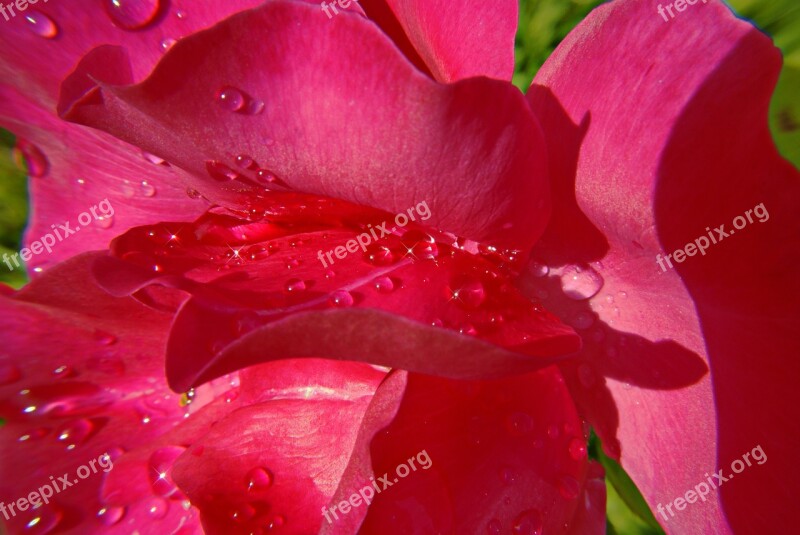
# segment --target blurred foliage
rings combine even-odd
[[[27,219],[28,206],[27,197],[27,185],[25,173],[21,166],[21,162],[14,158],[13,150],[14,138],[7,132],[0,129],[0,259],[4,254],[13,255],[19,250],[22,235]],[[15,267],[12,260],[13,271],[9,270],[7,264],[0,260],[0,281],[17,288],[24,284],[27,279],[24,269]]]

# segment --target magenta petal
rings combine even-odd
[[[426,200],[432,213],[428,225],[503,248],[526,249],[536,241],[549,215],[547,181],[542,139],[534,118],[519,92],[507,83],[480,78],[449,86],[438,85],[416,71],[376,26],[359,16],[341,16],[330,22],[314,6],[296,2],[277,1],[232,17],[210,30],[188,37],[170,50],[151,76],[139,85],[119,87],[100,84],[100,94],[73,101],[71,92],[63,92],[60,106],[69,120],[100,128],[161,157],[192,175],[192,187],[213,201],[246,210],[264,190],[288,187],[296,191],[338,198],[397,214]],[[279,181],[265,182],[256,170],[237,168],[235,158],[244,154]],[[336,57],[337,70],[326,69],[331,57]],[[263,59],[255,69],[250,59],[254,54]]]
[[[536,77],[529,99],[542,121],[547,138],[561,140],[549,148],[554,177],[555,216],[534,255],[552,267],[592,262],[604,280],[603,290],[583,303],[585,317],[575,317],[585,333],[584,367],[574,368],[571,383],[592,421],[612,450],[619,437],[622,462],[669,532],[788,532],[795,528],[789,515],[800,479],[793,449],[800,438],[796,421],[800,395],[790,379],[798,376],[798,300],[798,172],[778,156],[767,128],[767,107],[780,67],[780,55],[765,36],[745,22],[737,20],[722,3],[696,4],[691,12],[665,24],[650,2],[615,2],[599,8],[566,39]],[[763,202],[770,220],[755,221],[700,254],[664,270],[655,262],[724,222],[730,231],[733,219]],[[770,460],[762,465],[754,464],[708,497],[673,516],[657,511],[702,483],[711,472],[733,473],[731,464],[760,446]],[[679,345],[661,355],[660,376],[654,376],[648,349],[662,341]],[[710,374],[700,378],[686,367],[696,365],[694,354],[708,363]],[[530,277],[526,282],[532,292],[559,279]],[[676,372],[688,380],[669,382],[664,372]],[[560,304],[581,310],[576,301],[560,297]],[[560,305],[546,300],[545,305],[560,313]],[[619,360],[625,361],[628,374],[620,374]]]
[[[483,76],[510,81],[514,68],[514,39],[517,27],[518,11],[517,1],[511,0],[501,0],[488,3],[472,3],[468,5],[461,5],[443,0],[364,0],[369,16],[379,13],[378,21],[387,33],[397,40],[385,18],[381,16],[386,8],[390,9],[394,19],[404,31],[406,37],[435,79],[444,82],[453,82],[470,77]]]

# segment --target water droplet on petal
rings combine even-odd
[[[376,290],[381,293],[391,293],[395,287],[394,283],[391,278],[386,276],[382,276],[375,280],[373,283]]]
[[[113,215],[100,216],[96,221],[96,225],[100,228],[104,229],[108,229],[112,227],[115,221]]]
[[[332,306],[340,308],[344,308],[352,306],[354,302],[354,298],[350,292],[343,290],[339,290],[332,293],[330,298],[330,302]]]
[[[164,38],[160,43],[161,50],[165,52],[169,50],[177,42],[175,39],[171,38]]]
[[[590,267],[586,267],[582,268],[574,265],[566,265],[562,273],[561,280],[562,290],[568,298],[575,300],[583,300],[591,298],[599,292],[604,283],[603,279],[595,270]]]
[[[50,39],[54,38],[58,35],[59,31],[58,27],[54,21],[47,15],[37,10],[32,10],[26,14],[25,18],[28,23],[31,30],[37,35],[44,38]]]
[[[122,191],[123,195],[127,198],[132,198],[136,195],[136,191],[132,184],[127,180],[123,180]]]
[[[159,12],[160,7],[160,0],[105,0],[106,9],[110,17],[115,24],[120,27],[127,30],[135,30],[143,28],[154,21]]]
[[[499,520],[495,518],[490,521],[487,526],[487,535],[499,535],[502,530],[502,525]]]
[[[259,169],[256,173],[256,178],[263,183],[268,184],[274,184],[277,180],[277,176],[269,170],[265,169]]]
[[[142,150],[142,155],[145,160],[155,165],[160,165],[165,163],[164,159],[146,151]]]
[[[365,255],[368,262],[377,266],[384,266],[393,264],[396,259],[394,254],[388,246],[376,243],[372,243],[367,248]]]
[[[57,378],[62,379],[67,378],[74,377],[76,374],[75,370],[71,367],[66,365],[62,365],[54,369],[53,373]]]
[[[560,433],[558,426],[554,424],[551,425],[547,427],[547,434],[549,438],[554,439],[558,438],[558,437]]]
[[[438,247],[433,237],[423,231],[417,230],[408,230],[401,238],[401,242],[403,246],[403,256],[419,260],[434,259],[438,256]]]
[[[50,429],[43,427],[39,427],[41,428],[32,429],[21,435],[18,439],[19,442],[26,442],[38,440],[43,438],[49,434]]]
[[[203,196],[196,190],[191,188],[187,188],[186,193],[189,198],[195,200],[200,198]]]
[[[57,440],[64,444],[69,450],[73,449],[77,446],[82,444],[91,436],[95,429],[95,424],[90,420],[84,418],[70,422],[58,430],[56,433]]]
[[[35,145],[23,139],[18,139],[15,147],[19,152],[25,162],[28,174],[32,177],[39,178],[47,174],[49,167],[49,162],[43,152]]]
[[[109,346],[115,344],[118,340],[116,336],[110,333],[100,330],[96,330],[93,336],[96,341],[103,345]]]
[[[165,517],[168,511],[169,507],[168,502],[163,499],[159,498],[152,498],[146,503],[145,508],[146,511],[149,516],[155,519],[161,519]]]
[[[239,175],[237,172],[221,162],[213,160],[205,161],[207,171],[212,178],[218,181],[224,182],[237,179]]]
[[[286,283],[284,287],[287,293],[296,293],[304,291],[306,288],[305,282],[299,279],[295,278],[290,278]]]
[[[512,533],[515,535],[542,535],[543,521],[541,513],[538,510],[532,509],[530,510],[524,511],[517,516],[512,526]]]
[[[124,516],[126,512],[126,507],[111,506],[109,505],[98,510],[97,515],[98,520],[105,526],[111,526],[117,524]]]
[[[569,444],[569,453],[572,458],[577,461],[583,460],[586,456],[587,452],[586,443],[585,441],[578,438],[573,438]]]
[[[542,277],[546,276],[549,272],[549,268],[546,264],[533,260],[535,261],[531,261],[528,267],[528,271],[535,277]]]
[[[285,518],[281,515],[276,515],[270,522],[267,527],[267,530],[270,531],[283,526],[286,522]]]
[[[249,115],[255,115],[260,114],[264,110],[265,106],[264,102],[260,100],[256,99],[250,99],[247,103],[244,112]]]
[[[148,182],[143,180],[140,184],[140,189],[143,196],[148,197],[153,197],[156,193],[156,189],[153,185]]]
[[[568,500],[573,500],[580,494],[580,484],[575,478],[569,475],[563,475],[559,477],[557,484],[561,496]]]
[[[448,289],[448,298],[460,307],[469,310],[477,309],[485,301],[486,293],[483,284],[476,278],[469,276],[457,276],[451,282]]]
[[[230,86],[226,86],[219,90],[217,94],[217,101],[222,108],[231,112],[237,112],[244,107],[246,98],[243,93],[239,90]]]
[[[58,527],[63,517],[63,512],[53,504],[40,506],[32,511],[34,516],[25,526],[25,534],[40,535],[50,533]]]
[[[335,272],[332,270],[328,270],[327,272],[326,270],[325,277],[327,279],[331,279],[335,277]]]
[[[267,469],[260,467],[256,467],[248,472],[246,476],[247,490],[250,491],[260,491],[269,488],[273,482],[273,476]]]
[[[149,463],[149,470],[150,480],[153,491],[156,495],[164,497],[170,497],[178,491],[178,487],[172,480],[171,471],[175,461],[182,455],[186,448],[181,446],[167,446],[157,450],[150,456]]]
[[[255,161],[249,155],[242,154],[235,157],[235,162],[240,168],[245,169],[252,169],[256,167]]]

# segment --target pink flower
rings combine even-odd
[[[614,2],[597,10],[571,34],[537,76],[525,99],[512,85],[515,2],[458,6],[438,0],[365,1],[330,19],[316,4],[299,1],[200,3],[185,10],[145,0],[110,3],[105,13],[63,0],[43,5],[0,28],[3,50],[2,123],[26,140],[25,153],[42,176],[32,178],[34,217],[26,238],[31,242],[105,198],[115,206],[114,220],[92,225],[31,262],[34,282],[0,299],[7,355],[0,360],[0,438],[5,444],[0,501],[10,504],[107,453],[114,468],[77,480],[40,507],[10,516],[8,528],[83,532],[334,533],[596,533],[606,529],[603,469],[585,455],[589,424],[636,481],[652,508],[671,502],[758,444],[770,458],[676,515],[657,518],[669,532],[787,531],[789,500],[797,486],[790,448],[796,441],[793,349],[797,350],[797,171],[775,153],[764,117],[780,61],[769,40],[713,2],[665,25],[646,2]],[[761,202],[771,218],[663,272],[653,260]],[[398,468],[424,452],[431,464],[403,476]],[[351,496],[374,483],[382,491],[358,506]]]

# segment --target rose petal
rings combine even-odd
[[[797,172],[777,155],[766,124],[768,102],[779,71],[779,54],[766,37],[747,23],[736,19],[721,3],[699,4],[665,24],[651,3],[621,2],[602,6],[568,37],[536,77],[529,99],[543,122],[547,138],[560,140],[549,148],[555,167],[557,215],[535,254],[550,265],[599,261],[596,267],[605,280],[602,292],[591,298],[591,309],[606,326],[587,331],[585,357],[598,366],[622,356],[641,359],[640,369],[649,366],[633,344],[623,347],[618,342],[671,340],[710,362],[711,375],[691,386],[653,392],[651,384],[637,385],[636,378],[583,382],[606,393],[593,397],[602,432],[620,437],[623,463],[654,510],[683,495],[719,469],[728,475],[732,462],[760,445],[771,462],[751,467],[723,488],[673,516],[657,513],[657,518],[669,532],[791,531],[786,512],[797,489],[797,468],[791,446],[799,440],[797,426],[792,425],[800,397],[787,378],[797,376],[798,364],[787,356],[797,353],[798,301]],[[703,229],[727,222],[762,202],[771,214],[767,224],[753,224],[665,273],[655,260],[707,233]],[[579,369],[573,383],[580,390],[581,377]],[[598,399],[616,404],[597,408]],[[604,339],[609,327],[620,332]]]

